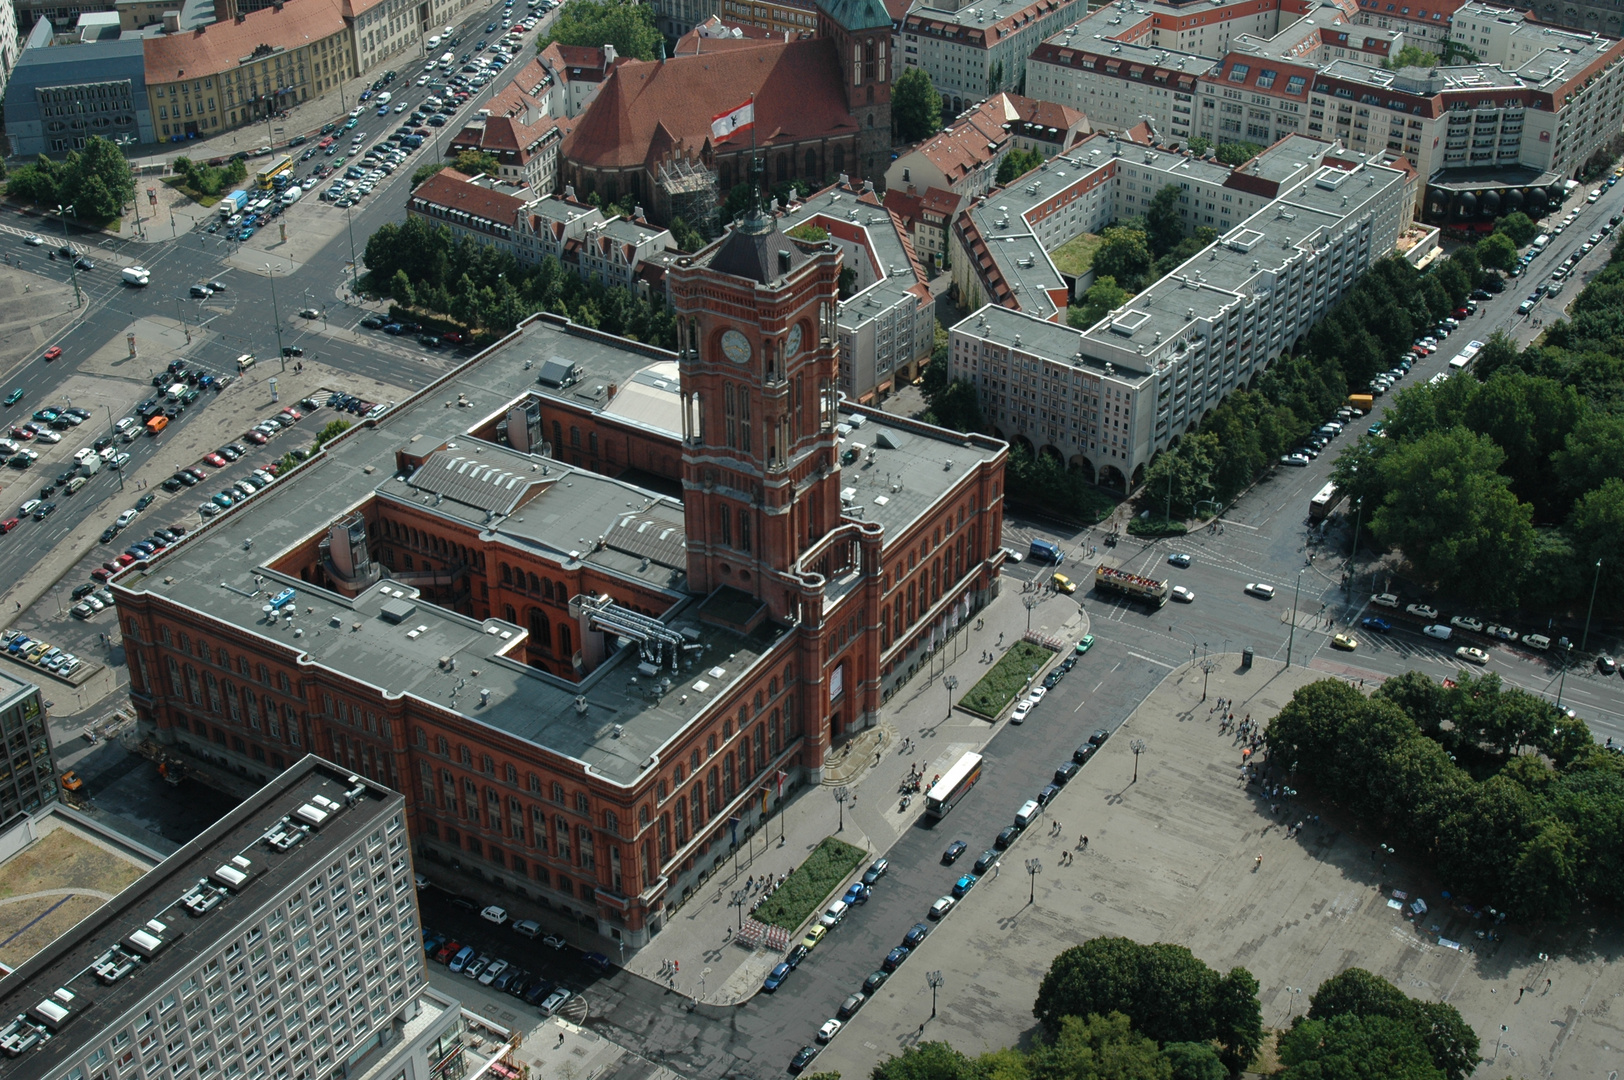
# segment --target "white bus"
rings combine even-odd
[[[1482,342],[1473,340],[1458,354],[1449,363],[1450,372],[1458,372],[1466,369],[1483,346]]]
[[[926,794],[926,816],[939,820],[970,790],[980,777],[983,758],[979,753],[966,752],[948,771],[937,779]]]

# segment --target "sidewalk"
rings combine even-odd
[[[783,954],[766,948],[745,949],[732,941],[740,915],[728,902],[734,890],[748,878],[788,874],[822,839],[833,834],[878,856],[886,852],[923,811],[924,799],[916,795],[906,811],[900,809],[895,785],[916,765],[926,776],[944,772],[963,752],[981,749],[1001,727],[956,709],[948,713],[944,674],[957,677],[956,702],[989,668],[978,659],[984,648],[1000,654],[1025,634],[1028,617],[1018,579],[1004,578],[1001,593],[980,614],[984,628],[976,631],[973,622],[949,641],[930,667],[922,669],[883,707],[881,724],[852,739],[852,750],[826,768],[824,784],[802,791],[686,903],[668,912],[667,925],[650,945],[622,959],[626,970],[714,1004],[735,1004],[753,995]],[[1072,599],[1050,594],[1031,612],[1031,630],[1069,638],[1085,632],[1086,615]],[[843,811],[832,795],[835,786],[845,786],[852,794]],[[904,736],[916,744],[907,754],[899,751]],[[664,972],[668,961],[676,961],[678,973],[672,977]]]

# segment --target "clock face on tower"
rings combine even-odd
[[[786,339],[786,355],[792,357],[800,351],[802,336],[801,327],[798,323],[792,326]]]
[[[721,342],[723,353],[733,362],[741,364],[748,361],[752,351],[750,343],[747,337],[737,330],[729,329],[722,334]]]

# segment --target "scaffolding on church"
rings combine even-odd
[[[715,230],[718,202],[717,175],[699,159],[682,156],[673,156],[661,164],[657,181],[668,209],[668,218],[682,217],[685,222],[709,236]]]

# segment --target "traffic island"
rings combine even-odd
[[[758,922],[793,932],[815,913],[861,864],[868,852],[834,837],[826,837],[765,901],[752,915]]]
[[[958,707],[990,721],[996,719],[1032,681],[1056,655],[1051,650],[1026,639],[1015,643],[993,666],[957,703]]]

